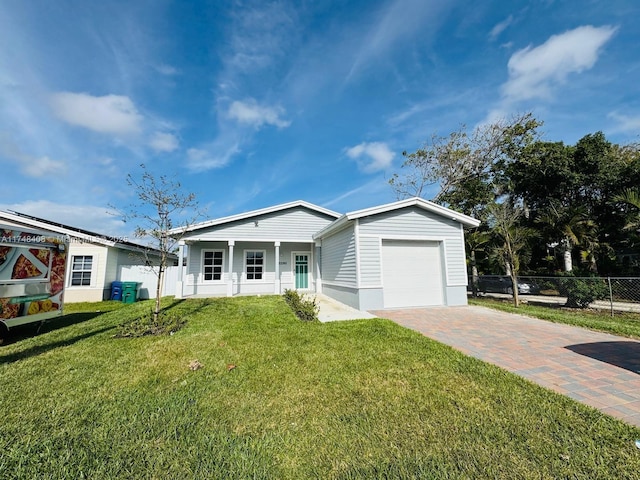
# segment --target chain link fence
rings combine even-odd
[[[615,312],[640,312],[640,277],[582,277],[562,276],[556,277],[534,276],[519,276],[517,280],[519,297],[530,303],[552,304],[578,308],[593,308],[609,310],[613,316]],[[475,279],[469,278],[469,292],[481,295],[501,297],[513,297],[513,287],[511,278],[507,276],[481,275]]]

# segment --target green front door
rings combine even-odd
[[[308,289],[308,268],[309,254],[295,254],[295,289]]]

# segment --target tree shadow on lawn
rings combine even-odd
[[[640,342],[628,341],[612,341],[610,342],[596,342],[592,343],[578,344],[567,346],[565,348],[581,355],[587,356],[603,362],[611,364],[640,375]]]
[[[0,348],[26,339],[81,323],[97,317],[107,312],[80,312],[78,313],[68,314],[38,322],[17,326],[10,329]]]
[[[36,356],[57,348],[71,345],[77,342],[93,336],[113,329],[113,326],[108,326],[79,335],[54,342],[35,346],[7,355],[0,355],[0,364],[7,363],[12,363],[16,361]]]

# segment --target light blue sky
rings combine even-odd
[[[106,213],[108,203],[123,207],[133,200],[124,178],[144,162],[152,172],[180,179],[186,191],[194,192],[209,217],[224,216],[300,199],[342,212],[396,200],[386,181],[402,162],[401,151],[415,151],[434,133],[445,135],[464,124],[472,127],[486,121],[530,110],[543,122],[545,139],[573,143],[586,134],[601,130],[614,142],[637,142],[640,131],[640,3],[635,0],[581,1],[360,0],[356,1],[128,1],[4,0],[0,9],[0,169],[1,206],[105,233],[126,233],[128,228]]]

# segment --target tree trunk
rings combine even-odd
[[[472,296],[477,298],[478,294],[478,277],[479,277],[477,268],[475,250],[472,249],[470,252],[470,258],[472,278]]]
[[[570,241],[566,238],[565,237],[561,242],[562,247],[563,245],[564,272],[571,272],[573,268],[572,267],[571,245]]]
[[[519,299],[518,284],[516,272],[512,269],[511,282],[512,280],[512,288],[513,302],[515,307],[519,307]]]

